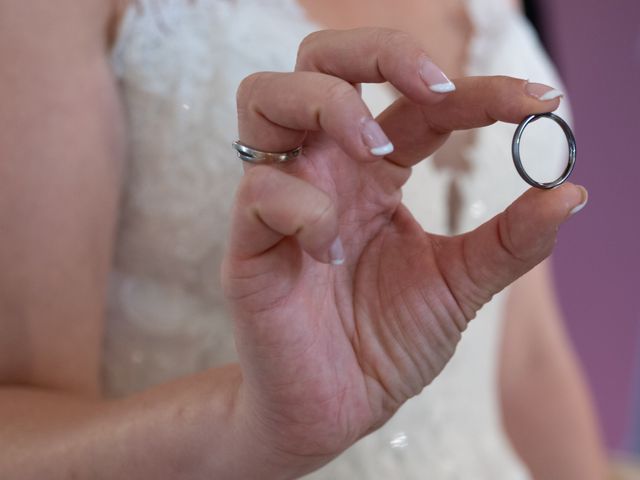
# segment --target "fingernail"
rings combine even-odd
[[[543,84],[537,83],[530,83],[528,82],[525,87],[526,93],[531,96],[541,101],[549,101],[558,98],[563,97],[564,93],[552,87]]]
[[[362,126],[362,134],[364,142],[369,148],[372,155],[381,157],[390,154],[394,151],[394,146],[376,121],[372,119],[365,119]]]
[[[569,215],[571,216],[579,212],[580,211],[587,205],[589,196],[587,191],[584,187],[580,186],[578,186],[581,192],[581,199],[582,197],[581,203],[576,206],[570,211]]]
[[[330,248],[329,252],[331,263],[336,266],[344,264],[345,260],[345,253],[343,244],[339,236],[334,242]]]
[[[427,58],[423,58],[420,62],[420,74],[423,80],[428,86],[430,90],[436,93],[449,93],[455,91],[456,87],[440,68]]]

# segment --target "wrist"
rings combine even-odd
[[[280,426],[266,415],[257,400],[250,394],[244,383],[240,382],[234,394],[235,398],[229,414],[229,431],[234,432],[233,437],[228,439],[227,445],[233,446],[231,475],[224,478],[243,480],[250,478],[259,478],[263,480],[282,480],[295,479],[314,471],[331,461],[338,454],[301,454],[297,451],[298,441],[288,434],[286,426]],[[308,443],[315,439],[309,438],[304,443]]]

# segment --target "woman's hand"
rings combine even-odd
[[[471,233],[450,238],[426,234],[402,203],[401,188],[410,176],[411,167],[438,149],[451,131],[486,126],[498,121],[518,122],[528,114],[552,111],[559,100],[539,101],[540,86],[532,88],[527,82],[504,77],[469,78],[456,81],[456,92],[441,93],[447,80],[408,36],[388,30],[368,29],[343,32],[321,32],[310,36],[301,46],[296,73],[260,73],[245,79],[238,93],[240,140],[256,149],[278,152],[304,145],[304,155],[284,166],[251,166],[239,188],[222,280],[235,314],[237,343],[243,374],[237,411],[251,432],[272,448],[274,462],[300,460],[301,469],[313,469],[332,458],[365,434],[381,426],[406,400],[417,394],[439,374],[453,354],[465,326],[491,297],[550,254],[558,227],[584,199],[585,190],[569,184],[551,191],[528,191],[505,212]],[[389,81],[404,95],[374,122],[354,84]]]

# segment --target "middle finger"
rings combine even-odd
[[[395,30],[379,28],[360,28],[349,30],[326,30],[313,33],[304,39],[299,49],[296,71],[311,71],[323,73],[340,78],[353,84],[389,82],[404,95],[415,102],[423,104],[432,104],[443,100],[447,94],[455,90],[455,86],[414,39],[409,34]]]

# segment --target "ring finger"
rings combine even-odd
[[[302,144],[308,131],[324,131],[350,156],[363,160],[370,160],[392,153],[393,146],[373,117],[354,86],[343,80],[326,74],[307,72],[288,73],[258,73],[245,78],[238,91],[238,117],[240,138],[242,142],[256,149],[272,152],[285,152]]]

